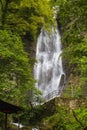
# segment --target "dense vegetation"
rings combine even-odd
[[[2,29],[6,29],[9,30],[9,28],[12,32],[17,33],[24,38],[26,37],[30,40],[35,40],[36,37],[38,33],[39,30],[40,32],[40,28],[44,27],[45,28],[46,28],[52,24],[54,23],[54,21],[52,17],[53,16],[53,12],[51,8],[50,7],[49,2],[46,0],[45,2],[42,0],[43,1],[37,0],[38,1],[33,0],[27,1],[29,0],[11,0],[13,1],[9,0],[0,0],[0,20],[1,18],[0,26]]]
[[[73,110],[71,110],[67,107],[61,106],[62,107],[58,107],[58,111],[56,111],[56,113],[49,117],[47,117],[43,119],[46,125],[44,125],[44,129],[42,130],[86,130],[87,126],[86,128],[87,124],[86,119],[87,119],[87,115],[86,112],[87,114],[87,109],[85,108],[81,108]]]
[[[32,57],[29,56],[30,54],[26,52],[26,49],[27,43],[23,41],[29,41],[29,44],[32,40],[34,44],[35,40],[36,42],[36,38],[41,27],[46,28],[49,30],[50,24],[51,26],[54,22],[53,15],[53,11],[50,7],[50,5],[48,1],[43,1],[37,0],[37,2],[33,0],[27,1],[29,0],[0,0],[0,97],[5,100],[15,103],[20,105],[22,103],[23,105],[23,101],[28,100],[29,96],[29,92],[31,96],[31,90],[35,90],[34,88],[34,84],[35,82],[33,78],[32,69],[33,63]],[[38,92],[33,92],[34,94]],[[26,105],[27,103],[30,101],[27,101]]]
[[[27,53],[27,46],[31,46],[33,43],[35,46],[37,36],[40,31],[42,27],[48,29],[46,30],[50,30],[50,26],[54,24],[56,22],[53,18],[53,11],[50,6],[49,1],[40,0],[34,1],[36,0],[0,0],[0,99],[14,104],[22,107],[28,109],[32,106],[32,103],[40,93],[35,87],[35,82],[32,71],[35,60],[34,61],[32,56],[31,58],[30,52]],[[0,119],[1,121],[0,122],[3,122],[2,118]],[[2,114],[1,115],[3,118]]]
[[[79,95],[79,96],[84,95],[87,89],[87,19],[86,21],[87,13],[87,1],[85,0],[63,0],[61,1],[59,0],[54,1],[56,2],[52,1],[52,4],[59,6],[59,10],[58,12],[57,19],[60,24],[59,24],[61,28],[62,39],[63,49],[64,47],[63,55],[64,63],[64,67],[67,79],[67,81],[66,85],[68,88],[69,90],[69,87],[73,89],[74,93],[75,93],[76,90],[76,96]]]
[[[26,108],[24,113],[22,113],[21,118],[23,118],[23,122],[26,124],[28,121],[28,124],[32,123],[32,125],[39,122],[43,119],[45,123],[48,124],[46,128],[42,128],[45,130],[72,130],[80,130],[84,129],[87,125],[87,112],[85,104],[80,108],[73,111],[67,107],[63,106],[58,107],[54,114],[50,117],[45,118],[44,115],[40,116],[43,111],[44,107],[36,108],[32,108],[32,103],[37,96],[41,93],[36,90],[34,85],[35,81],[33,77],[32,69],[33,67],[34,61],[30,54],[32,52],[27,52],[26,48],[32,46],[32,44],[35,46],[37,36],[41,28],[44,28],[50,31],[51,25],[55,24],[55,19],[53,18],[54,12],[53,7],[58,10],[57,15],[57,21],[61,32],[63,49],[63,55],[62,53],[63,59],[64,68],[66,75],[66,84],[65,84],[67,91],[71,92],[69,95],[68,92],[62,94],[65,97],[75,97],[73,98],[85,96],[87,89],[87,19],[86,21],[87,13],[87,0],[31,0],[0,0],[0,99],[7,101]],[[0,122],[3,122],[2,118],[0,118]],[[32,118],[34,118],[34,122],[32,122]],[[3,115],[0,113],[1,117]]]
[[[85,0],[51,0],[52,7],[53,6],[54,6],[58,8],[57,18],[62,37],[63,51],[63,60],[64,68],[66,75],[66,85],[65,83],[66,88],[66,92],[64,91],[62,96],[65,97],[67,97],[72,100],[72,96],[74,100],[74,101],[71,105],[71,109],[68,105],[70,105],[69,103],[68,102],[66,106],[62,106],[63,103],[58,107],[53,115],[43,119],[43,122],[45,126],[43,129],[50,130],[86,130],[87,128],[87,121],[86,123],[87,117],[87,107],[86,109],[87,103],[87,98],[86,100],[87,92],[87,19],[86,21],[87,13],[87,1]],[[78,103],[78,106],[80,106],[73,109],[73,103],[74,103],[75,106],[75,98],[76,99],[80,101],[84,98],[84,101],[82,101],[82,105],[81,107],[81,102]],[[84,102],[85,100],[86,104],[84,106]]]

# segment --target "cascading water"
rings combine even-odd
[[[34,67],[34,74],[35,78],[37,81],[36,86],[42,93],[42,97],[47,101],[48,101],[54,98],[55,97],[60,96],[61,92],[63,88],[64,80],[64,73],[62,63],[61,52],[62,54],[61,47],[61,38],[58,30],[53,28],[52,29],[52,33],[50,35],[45,31],[42,29],[37,41],[36,55],[36,59],[37,61]]]

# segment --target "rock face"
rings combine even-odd
[[[27,43],[25,48],[27,52],[28,52],[31,57],[31,58],[35,58],[36,52],[36,44],[32,42],[26,41],[26,43]]]
[[[85,98],[63,98],[59,97],[61,98],[55,98],[55,106],[57,107],[62,105],[70,108],[71,109],[75,109],[80,107],[84,105],[85,106],[86,105],[86,101]]]

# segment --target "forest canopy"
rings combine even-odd
[[[50,6],[50,4],[48,0],[36,0],[38,1],[34,0],[3,0],[5,1],[1,0],[0,1],[0,13],[1,11],[0,16],[1,21],[0,24],[1,28],[4,28],[8,30],[9,29],[13,32],[17,33],[22,36],[26,36],[26,34],[28,38],[29,36],[29,40],[35,40],[38,33],[42,27],[47,28],[48,28],[54,23],[53,14],[53,10]]]

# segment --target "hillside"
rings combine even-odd
[[[9,119],[8,126],[10,126],[9,122],[14,120],[20,117],[21,123],[26,126],[35,127],[39,127],[40,130],[86,130],[87,124],[87,82],[87,0],[41,0],[0,0],[0,98],[3,100],[23,108],[23,112],[17,115],[9,115]],[[34,106],[33,104],[37,99],[41,101],[40,97],[41,93],[35,86],[36,81],[33,75],[33,68],[36,61],[35,57],[36,49],[36,45],[38,36],[40,33],[42,27],[44,29],[50,34],[52,26],[56,27],[56,21],[58,24],[58,28],[60,32],[61,36],[62,46],[62,52],[63,66],[66,77],[65,82],[65,86],[60,98],[54,99],[45,106]],[[0,113],[0,127],[4,128],[3,127],[4,118],[4,114]],[[56,14],[57,16],[56,20],[54,17],[54,12],[56,8],[57,10]],[[73,110],[73,104],[77,104]],[[70,106],[70,101],[71,102],[71,109]]]

